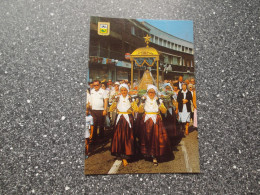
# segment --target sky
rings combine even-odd
[[[140,19],[136,19],[141,22],[144,21],[154,26],[159,29],[172,35],[185,40],[193,43],[193,21],[189,20],[154,20]]]

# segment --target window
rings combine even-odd
[[[162,45],[162,39],[159,38],[159,45]]]
[[[154,35],[151,35],[151,42],[154,42]]]
[[[134,35],[135,35],[135,27],[133,25],[131,28],[131,34]]]
[[[179,64],[178,61],[177,57],[173,57],[172,62],[172,64],[177,65]]]
[[[168,56],[166,55],[164,55],[164,63],[167,63],[165,64],[169,63],[168,60]]]
[[[155,36],[155,43],[158,44],[158,37]]]
[[[168,56],[168,63],[171,64],[172,64],[172,56]]]
[[[180,65],[181,67],[182,63],[181,57],[177,59],[178,61],[178,65]]]
[[[167,41],[165,40],[163,40],[163,46],[167,47]]]
[[[171,43],[168,41],[167,47],[169,48],[173,48],[171,46]]]

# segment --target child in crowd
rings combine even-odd
[[[92,137],[93,133],[93,118],[90,114],[89,110],[87,110],[86,113],[86,122],[85,137],[85,158],[86,160],[89,156],[89,147],[90,141]]]

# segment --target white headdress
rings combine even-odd
[[[170,83],[165,83],[164,85],[163,83],[163,88],[167,88],[165,87],[169,86],[173,92],[173,89]]]
[[[151,84],[148,84],[147,89],[147,93],[150,89],[154,89],[156,94],[157,92],[157,87]]]
[[[128,93],[129,92],[129,88],[127,84],[122,84],[119,86],[119,90],[123,87],[127,89]]]

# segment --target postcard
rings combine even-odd
[[[195,66],[194,61],[193,21],[133,19],[91,16],[90,27],[89,56],[87,77],[88,87],[86,91],[86,106],[85,149],[84,153],[85,161],[85,175],[100,174],[123,174],[146,173],[200,173],[199,159],[196,92],[196,79],[194,73]]]

